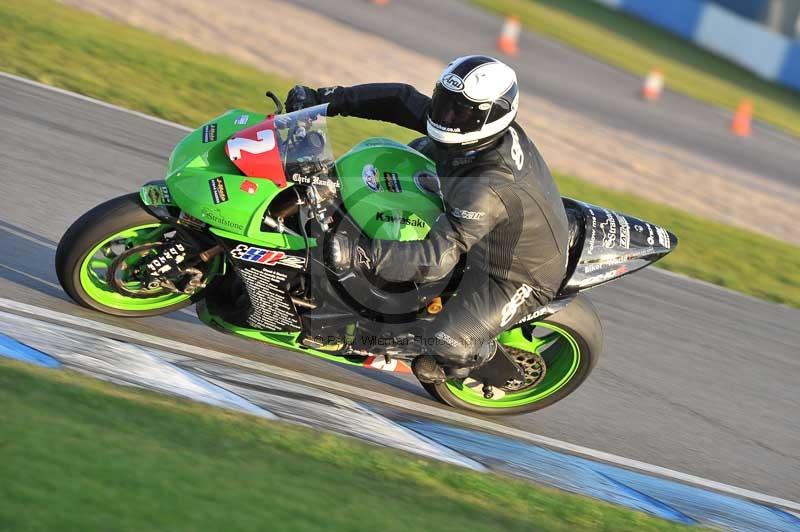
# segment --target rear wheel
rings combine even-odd
[[[159,286],[144,286],[140,268],[158,252],[156,247],[147,245],[168,239],[174,230],[144,209],[140,202],[137,194],[130,194],[107,201],[84,214],[69,228],[60,241],[56,254],[56,271],[61,285],[72,299],[83,306],[118,316],[154,316],[174,311],[192,303],[192,296],[173,293]]]
[[[508,415],[535,411],[550,405],[564,398],[580,386],[596,364],[602,347],[602,328],[593,307],[585,297],[579,297],[563,310],[547,320],[533,323],[528,326],[515,328],[500,335],[498,339],[512,358],[526,371],[525,381],[508,381],[505,386],[485,390],[482,382],[469,378],[423,385],[429,393],[444,403],[457,408],[490,415]]]

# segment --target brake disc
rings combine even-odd
[[[192,293],[196,288],[198,281],[197,276],[202,277],[203,273],[195,268],[188,268],[181,270],[178,265],[184,262],[187,252],[182,244],[167,242],[156,242],[133,247],[125,251],[116,257],[109,267],[107,274],[107,282],[115,287],[117,291],[129,297],[140,298],[148,298],[168,293]],[[191,286],[191,290],[178,290],[173,282],[191,275],[187,287]]]
[[[546,363],[542,356],[538,354],[523,350],[505,346],[505,349],[511,359],[512,359],[524,370],[525,376],[524,382],[517,379],[510,379],[501,388],[510,392],[515,392],[538,385],[544,379],[546,372]]]

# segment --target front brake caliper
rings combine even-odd
[[[163,250],[154,258],[147,263],[146,266],[150,277],[162,277],[173,273],[179,269],[179,265],[185,261],[187,252],[186,247],[180,243],[175,243]]]

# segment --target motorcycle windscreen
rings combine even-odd
[[[572,293],[604,283],[642,268],[656,261],[672,251],[677,246],[677,237],[662,227],[637,218],[601,207],[581,202],[576,202],[581,208],[584,215],[584,236],[580,257],[574,271],[562,290],[563,293]]]
[[[225,146],[226,154],[242,173],[248,177],[269,179],[282,188],[286,186],[288,178],[296,183],[310,184],[312,175],[330,185],[334,184],[326,179],[328,170],[333,168],[333,153],[328,134],[326,117],[327,105],[322,105],[276,116],[269,115],[266,120],[237,132],[228,139]]]

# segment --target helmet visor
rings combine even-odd
[[[467,133],[480,130],[485,122],[492,106],[487,102],[475,102],[468,99],[460,92],[454,92],[444,88],[438,82],[433,93],[429,115],[431,121],[437,127],[446,131],[458,133]]]

